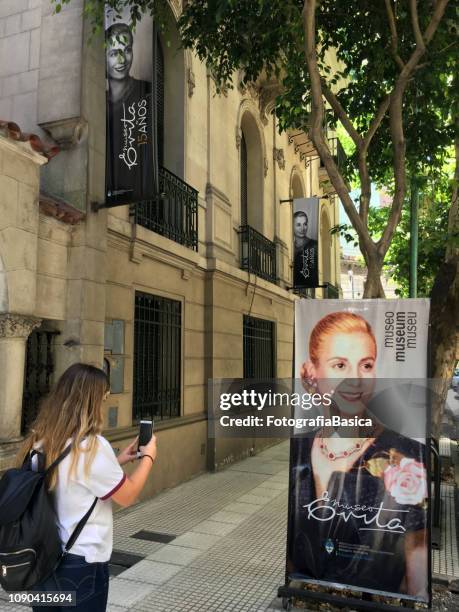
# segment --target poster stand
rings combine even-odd
[[[305,602],[327,603],[338,608],[349,608],[353,610],[399,612],[407,612],[407,610],[414,609],[417,601],[413,599],[405,599],[401,596],[396,598],[400,602],[400,606],[371,600],[372,594],[367,592],[363,592],[355,588],[355,594],[360,593],[360,597],[350,597],[324,592],[312,591],[305,588],[291,587],[290,582],[297,582],[290,579],[286,568],[284,585],[278,587],[277,597],[282,599],[282,609],[287,610],[292,610],[294,598]],[[423,609],[432,610],[432,566],[431,551],[436,542],[435,535],[439,538],[436,532],[432,533],[432,527],[440,528],[440,493],[439,489],[440,477],[440,465],[438,447],[432,439],[429,431],[427,431],[426,443],[429,450],[427,454],[427,481],[428,491],[427,524],[431,526],[428,532],[428,563],[429,601],[425,603]],[[435,494],[435,502],[434,511],[432,517],[431,496],[432,492],[431,485],[431,454],[433,455],[435,470],[434,474]],[[295,360],[296,316],[294,322],[292,372],[292,379],[295,379]],[[427,422],[431,423],[431,403],[427,401]],[[292,471],[289,469],[289,492],[292,485]],[[290,539],[290,520],[287,531],[287,543]],[[430,333],[427,343],[430,349]],[[307,582],[303,580],[302,584],[306,586]],[[334,588],[331,583],[329,588]],[[288,555],[288,543],[287,545],[287,557]],[[353,590],[349,587],[348,592]],[[292,444],[292,437],[289,443]]]
[[[299,599],[303,601],[312,601],[330,604],[340,608],[344,608],[348,607],[354,610],[372,610],[379,611],[381,610],[393,612],[405,612],[414,606],[413,600],[404,600],[407,606],[397,606],[364,599],[344,597],[328,593],[321,593],[298,588],[289,587],[287,584],[278,588],[278,597],[282,599],[282,606],[284,610],[291,610],[293,603],[293,598]],[[432,609],[430,605],[425,609]],[[363,593],[362,597],[367,594]]]

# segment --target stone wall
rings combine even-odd
[[[1,0],[0,5],[0,57],[4,58],[0,64],[0,117],[7,120],[19,122],[22,128],[28,131],[36,131],[37,121],[37,100],[40,54],[40,33],[42,5],[42,0]]]

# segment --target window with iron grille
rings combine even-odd
[[[181,303],[175,300],[136,291],[135,300],[133,395],[133,419],[137,421],[143,418],[152,418],[156,420],[163,420],[180,416],[181,388]]]
[[[247,378],[266,379],[275,377],[275,323],[271,321],[266,320],[244,315],[243,322],[243,365],[244,369],[243,378]]]
[[[37,416],[41,400],[49,393],[51,385],[51,379],[55,368],[54,347],[54,341],[59,332],[39,329],[32,332],[27,339],[24,378],[21,433],[26,434]]]

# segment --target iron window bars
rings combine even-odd
[[[133,420],[137,421],[143,418],[151,418],[162,420],[180,416],[181,391],[181,302],[167,298],[136,291],[135,300],[133,398]]]
[[[243,320],[243,375],[244,379],[270,379],[275,378],[275,323],[271,321],[266,320],[244,315]]]
[[[28,337],[26,345],[26,358],[25,363],[21,431],[22,435],[27,433],[35,419],[38,413],[40,405],[40,401],[50,392],[51,378],[55,368],[54,347],[54,339],[60,333],[56,331],[34,330]]]

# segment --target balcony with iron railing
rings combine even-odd
[[[338,299],[340,298],[339,287],[336,286],[329,282],[325,282],[322,286],[323,290],[323,299]]]
[[[337,166],[341,173],[344,173],[346,165],[346,154],[342,145],[338,137],[333,137],[328,140],[330,151],[335,162]]]
[[[345,174],[346,162],[347,157],[343,147],[338,137],[328,138],[328,145],[332,156],[342,176]],[[322,161],[319,168],[319,182],[326,193],[330,194],[335,192],[333,185],[332,185],[326,169]]]
[[[317,295],[317,289],[322,289],[322,299],[339,299],[340,297],[339,287],[336,286],[328,282],[326,282],[316,288],[294,288],[294,293],[300,297],[306,299],[315,299]],[[318,295],[320,296],[320,292]]]
[[[275,243],[271,241],[249,225],[240,226],[239,234],[240,238],[240,268],[254,274],[263,279],[273,283],[277,283],[276,262],[276,247]]]
[[[131,208],[135,223],[166,237],[193,250],[198,251],[198,191],[190,186],[177,176],[165,168],[159,167],[159,195],[157,199],[138,202]]]

